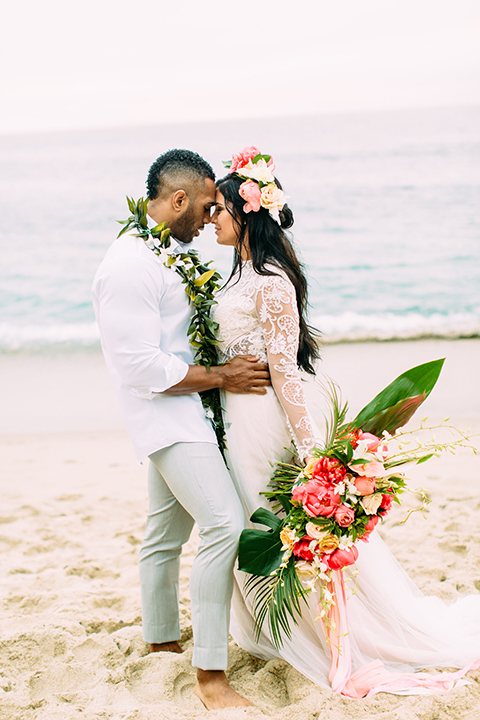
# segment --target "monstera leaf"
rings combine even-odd
[[[398,428],[406,424],[417,409],[429,395],[436,383],[444,363],[444,359],[438,359],[412,368],[398,377],[382,391],[365,407],[361,411],[350,425],[379,436],[385,431],[392,433]]]
[[[272,529],[267,531],[256,529],[246,529],[242,531],[239,543],[239,552],[238,561],[240,570],[258,576],[268,576],[280,566],[282,556],[280,534],[282,522],[275,514],[264,508],[258,508],[250,518],[252,522],[266,525]]]

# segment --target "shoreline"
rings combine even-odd
[[[76,352],[14,353],[0,355],[0,396],[3,400],[3,409],[0,413],[0,435],[30,434],[52,432],[122,431],[124,425],[101,351],[89,350]],[[385,386],[401,373],[418,364],[442,357],[447,358],[436,387],[423,406],[423,413],[436,419],[445,417],[473,419],[480,418],[480,384],[477,377],[480,364],[480,339],[433,340],[390,342],[343,343],[326,345],[321,349],[320,372],[333,379],[340,387],[352,410],[357,412]]]

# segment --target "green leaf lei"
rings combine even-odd
[[[185,286],[185,292],[195,309],[187,333],[191,344],[195,351],[194,363],[206,367],[208,371],[212,365],[217,364],[216,335],[218,324],[210,316],[211,307],[216,303],[215,294],[219,287],[220,274],[213,268],[209,268],[210,262],[202,263],[195,248],[179,253],[167,252],[171,245],[170,230],[163,222],[150,229],[147,220],[147,210],[148,200],[141,198],[136,202],[127,196],[127,202],[132,215],[124,221],[118,221],[123,227],[119,233],[118,237],[132,229],[137,231],[133,236],[142,238],[147,246],[161,259],[166,267],[175,270],[180,276]],[[200,392],[202,403],[215,431],[219,447],[223,455],[226,447],[225,436],[219,388]]]

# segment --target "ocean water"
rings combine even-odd
[[[219,176],[223,174],[221,161],[246,145],[254,144],[274,156],[277,171],[295,215],[294,242],[306,266],[310,284],[311,322],[322,331],[326,342],[374,339],[381,340],[426,337],[480,337],[480,107],[460,107],[239,121],[0,137],[0,236],[1,258],[0,295],[0,352],[98,346],[98,339],[89,292],[95,270],[120,228],[115,221],[128,216],[124,195],[144,196],[147,168],[158,155],[172,147],[189,147],[208,158]],[[212,227],[206,229],[195,243],[205,258],[211,257],[226,277],[231,264],[231,250],[216,245]]]

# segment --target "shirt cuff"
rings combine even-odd
[[[163,375],[162,382],[145,389],[131,388],[132,395],[144,399],[153,399],[156,395],[165,391],[182,381],[188,373],[189,365],[174,355],[170,355],[167,363],[162,369],[159,375]]]

